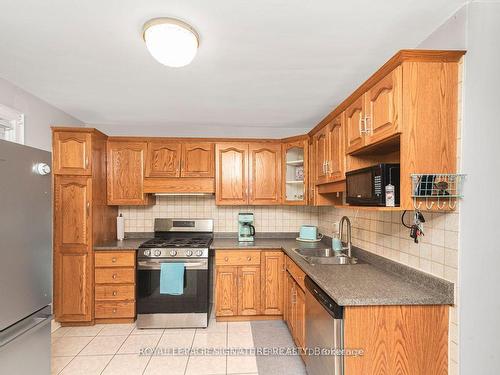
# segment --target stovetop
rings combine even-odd
[[[159,248],[208,248],[212,241],[212,237],[173,237],[169,238],[154,238],[142,244],[139,248],[150,248],[154,249]]]

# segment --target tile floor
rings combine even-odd
[[[169,329],[139,330],[132,324],[97,325],[89,327],[60,327],[52,333],[52,374],[70,375],[115,374],[121,375],[138,374],[151,375],[155,374],[182,375],[224,375],[228,374],[263,375],[274,375],[286,369],[288,374],[306,374],[301,361],[298,357],[291,359],[294,368],[299,370],[290,372],[283,365],[283,358],[266,358],[251,356],[213,355],[192,355],[181,353],[177,355],[159,355],[172,348],[254,348],[254,340],[252,332],[253,323],[245,322],[217,323],[212,317],[207,329]],[[277,344],[291,347],[293,343],[284,323],[280,322],[262,322],[254,331],[258,333],[260,344]],[[143,349],[147,347],[147,352],[140,353]]]

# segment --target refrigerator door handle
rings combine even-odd
[[[35,314],[8,328],[1,332],[0,333],[0,349],[15,339],[36,327],[49,323],[52,319],[52,314]]]

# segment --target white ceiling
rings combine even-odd
[[[32,93],[88,124],[105,124],[111,133],[183,135],[187,129],[219,133],[226,136],[256,132],[287,135],[311,128],[365,79],[399,49],[413,48],[463,4],[463,0],[184,0],[177,1],[160,0],[0,0],[0,76]],[[180,69],[168,68],[159,64],[148,54],[140,35],[143,23],[152,17],[173,16],[187,21],[199,32],[201,39],[199,53],[192,64]]]

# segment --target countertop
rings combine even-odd
[[[322,289],[341,306],[378,305],[431,305],[450,304],[454,303],[452,284],[403,265],[397,265],[398,273],[392,272],[369,263],[361,259],[362,263],[353,265],[312,265],[307,262],[295,252],[293,248],[310,248],[327,247],[326,243],[306,243],[297,241],[293,239],[257,239],[251,243],[239,243],[237,239],[215,238],[210,248],[217,250],[230,249],[281,249]],[[385,268],[394,267],[394,262],[387,260],[388,264]],[[363,251],[357,250],[356,255],[361,255]],[[402,272],[408,272],[407,276]],[[411,275],[413,281],[409,281]]]
[[[212,251],[231,249],[281,249],[322,289],[337,303],[342,306],[385,305],[438,305],[454,303],[453,284],[422,272],[364,251],[360,249],[353,249],[353,253],[360,259],[361,263],[353,265],[311,265],[296,253],[293,248],[309,248],[328,247],[327,243],[308,243],[300,242],[290,238],[258,238],[253,242],[241,243],[235,238],[219,238],[215,237],[211,247]],[[132,238],[119,241],[110,241],[94,247],[95,251],[106,250],[115,250],[136,249],[149,238]]]
[[[137,250],[142,243],[146,242],[149,238],[127,238],[123,240],[114,240],[102,243],[94,246],[94,251],[113,250]]]

